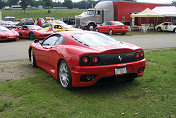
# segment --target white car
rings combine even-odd
[[[160,24],[156,26],[155,25],[155,29],[159,32],[164,31],[171,31],[176,33],[176,25],[172,25],[174,24],[171,22],[165,22]]]

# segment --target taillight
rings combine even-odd
[[[138,59],[143,59],[144,57],[144,51],[143,50],[139,52],[137,52],[135,53],[135,57],[138,61]]]
[[[82,61],[84,64],[88,64],[89,62],[89,58],[88,57],[84,57],[82,60]]]
[[[140,58],[144,58],[144,51],[143,51],[141,52],[140,53]]]
[[[140,57],[140,53],[138,52],[136,52],[135,57],[137,59],[141,58]]]
[[[93,57],[92,62],[96,64],[97,62],[98,64],[99,59],[98,61],[98,57]]]

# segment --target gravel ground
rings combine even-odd
[[[1,62],[0,65],[0,81],[6,81],[15,80],[19,80],[26,79],[30,77],[34,77],[35,75],[35,71],[38,69],[36,69],[31,66],[29,61],[27,60],[21,60],[21,61],[5,62]]]

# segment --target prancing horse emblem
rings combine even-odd
[[[121,61],[122,59],[123,58],[119,55],[118,59]]]

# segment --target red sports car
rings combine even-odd
[[[122,23],[118,21],[107,21],[109,22],[105,22],[101,25],[96,27],[95,30],[95,31],[105,33],[109,33],[109,35],[111,35],[115,33],[120,33],[124,35],[125,34],[128,32],[128,26],[123,24],[124,23]]]
[[[29,48],[29,58],[33,67],[39,66],[48,72],[53,76],[60,81],[62,87],[68,89],[75,87],[80,87],[89,86],[95,84],[99,79],[109,77],[116,77],[123,78],[127,80],[132,80],[136,77],[140,77],[143,76],[145,65],[146,60],[144,58],[144,53],[143,49],[131,44],[122,42],[115,40],[110,37],[100,33],[88,31],[68,31],[66,32],[60,32],[56,34],[51,35],[45,39],[41,42],[38,40],[34,40],[34,43],[31,44]]]
[[[0,41],[9,40],[15,40],[19,39],[19,35],[18,32],[17,32],[14,30],[10,30],[7,28],[3,26],[0,26]]]
[[[15,32],[16,30],[19,34],[21,39],[22,38],[26,38],[32,40],[37,39],[35,38],[39,39],[43,39],[50,35],[54,33],[53,31],[46,30],[40,27],[41,26],[33,25],[24,25],[22,26],[21,26],[15,29]]]

